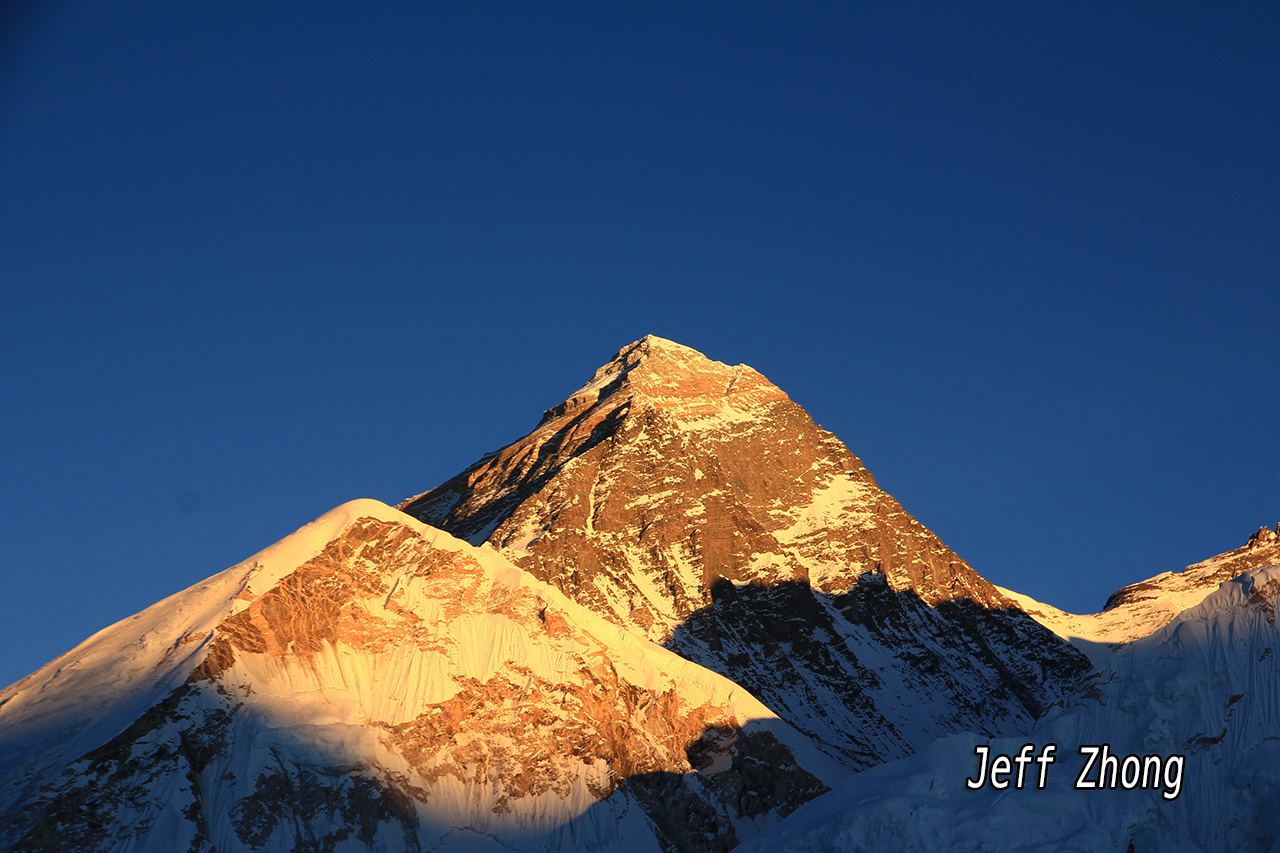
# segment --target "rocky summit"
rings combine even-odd
[[[881,574],[891,590],[913,592],[928,604],[963,598],[993,608],[1010,603],[875,484],[874,478],[836,437],[817,426],[802,408],[753,368],[717,363],[689,348],[651,335],[624,348],[583,387],[546,413],[533,433],[484,458],[453,479],[399,506],[402,510],[476,544],[487,542],[589,605],[664,642],[685,619],[710,603],[710,589],[721,579],[737,584],[799,582],[833,595],[848,592],[864,574]]]
[[[995,734],[1023,730],[1088,667],[1082,655],[1033,621],[882,490],[857,457],[757,370],[715,362],[687,347],[651,335],[624,348],[568,399],[548,410],[532,433],[483,458],[456,477],[400,506],[403,511],[475,544],[488,543],[521,567],[593,610],[735,680],[850,767],[863,767],[903,755],[941,735],[962,729]]]

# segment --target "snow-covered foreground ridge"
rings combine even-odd
[[[0,850],[396,850],[467,846],[573,849],[655,849],[678,842],[725,847],[756,833],[842,775],[803,738],[736,684],[592,613],[485,548],[473,547],[374,500],[347,503],[250,559],[111,627],[0,694]],[[768,779],[751,768],[768,765]]]
[[[1158,851],[1272,851],[1280,848],[1280,630],[1275,621],[1280,602],[1280,564],[1245,571],[1150,635],[1120,647],[1068,703],[1049,712],[1026,737],[989,740],[966,734],[943,739],[912,757],[856,774],[832,792],[797,810],[771,833],[741,848],[753,852],[810,851],[937,850],[1114,853]],[[1011,774],[1002,790],[980,781],[980,748],[1015,758],[1027,743],[1033,756],[1054,744],[1057,760],[1046,768],[1044,789],[1040,789],[1037,765],[1031,764],[1021,789]],[[1157,756],[1160,770],[1126,790],[1124,760],[1128,756]],[[1117,761],[1116,784],[1099,758],[1085,771],[1090,755],[1104,746]]]

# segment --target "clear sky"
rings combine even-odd
[[[18,679],[95,631],[258,551],[342,501],[365,496],[393,503],[434,486],[482,454],[521,436],[624,344],[651,332],[760,370],[852,448],[890,493],[991,580],[1074,611],[1094,612],[1114,588],[1239,546],[1257,526],[1280,522],[1280,6],[1273,2],[865,3],[130,3],[54,1],[7,5],[0,21],[0,537],[0,685]]]

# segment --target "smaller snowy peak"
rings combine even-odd
[[[144,711],[157,692],[164,693],[180,685],[207,655],[218,624],[236,612],[244,611],[299,566],[315,558],[363,517],[410,527],[435,547],[455,551],[465,544],[374,499],[358,499],[342,504],[253,556],[98,632],[62,656],[0,692],[0,784],[34,755],[79,755],[116,732]]]
[[[597,370],[590,381],[562,403],[544,413],[543,424],[560,421],[565,415],[574,415],[603,401],[616,401],[618,405],[638,399],[683,419],[694,419],[741,414],[761,404],[789,399],[784,392],[751,367],[741,364],[733,366],[713,360],[694,349],[654,335],[649,335],[624,347],[606,364]]]

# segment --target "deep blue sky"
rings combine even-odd
[[[14,681],[95,631],[248,556],[344,500],[368,495],[393,503],[437,484],[485,452],[520,436],[624,344],[651,332],[762,371],[854,450],[889,492],[990,579],[1069,609],[1093,612],[1114,588],[1240,545],[1258,525],[1280,522],[1280,7],[1275,3],[428,4],[80,3],[11,4],[0,20],[0,453],[4,474],[0,510],[0,685]]]

